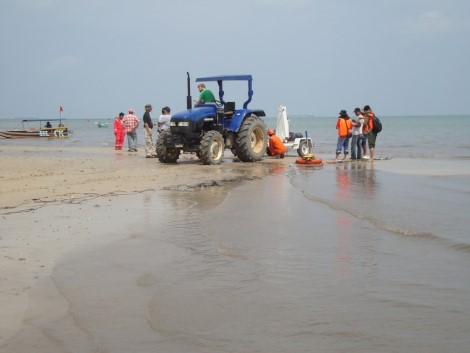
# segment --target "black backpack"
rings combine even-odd
[[[380,133],[382,130],[382,124],[379,118],[374,114],[373,119],[373,125],[372,132],[376,134]]]

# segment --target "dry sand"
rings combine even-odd
[[[0,322],[0,347],[2,347],[21,325],[28,307],[28,293],[38,281],[50,275],[58,261],[70,250],[98,241],[93,235],[99,224],[85,221],[96,208],[109,206],[111,198],[169,188],[185,189],[216,186],[263,177],[270,164],[294,163],[295,157],[288,157],[282,160],[268,158],[258,163],[242,163],[230,156],[219,166],[203,166],[194,154],[183,154],[177,164],[160,164],[157,159],[144,158],[143,152],[131,153],[98,148],[69,148],[62,150],[46,147],[13,146],[3,145],[0,149],[0,159],[2,167],[0,171],[0,260],[1,266],[0,279],[1,283],[0,290],[1,315]],[[60,217],[51,213],[51,209],[60,210]],[[84,207],[66,207],[67,204],[79,204]]]
[[[220,183],[236,179],[244,179],[245,173],[250,173],[250,163],[224,163],[218,166],[202,166],[194,154],[182,154],[176,168],[174,164],[160,164],[157,159],[144,158],[142,154],[101,149],[85,148],[68,149],[59,153],[55,150],[41,147],[0,146],[0,159],[2,163],[2,168],[0,172],[0,181],[2,186],[0,192],[0,209],[17,208],[31,203],[35,204],[82,197],[89,194],[104,195],[111,193],[129,193],[160,189],[170,187],[196,186],[203,183]]]

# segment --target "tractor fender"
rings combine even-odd
[[[235,111],[231,119],[228,119],[225,126],[227,131],[237,133],[239,132],[241,126],[245,120],[245,119],[251,117],[249,116],[255,115],[259,117],[263,117],[266,116],[264,111],[262,110],[244,109],[240,109]]]

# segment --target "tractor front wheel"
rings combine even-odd
[[[161,132],[157,140],[156,147],[156,151],[158,158],[161,163],[176,163],[178,159],[180,154],[180,150],[176,148],[172,138],[171,131],[167,130]]]
[[[200,158],[203,164],[208,165],[210,164],[215,165],[221,163],[224,155],[224,141],[222,135],[218,131],[212,130],[204,134],[201,141],[199,153],[200,154]]]

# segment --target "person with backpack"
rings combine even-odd
[[[365,105],[363,110],[364,112],[364,123],[363,134],[367,134],[368,144],[370,156],[365,155],[362,159],[367,159],[374,160],[375,149],[376,143],[377,134],[381,131],[381,124],[379,119],[377,118],[369,105]]]

